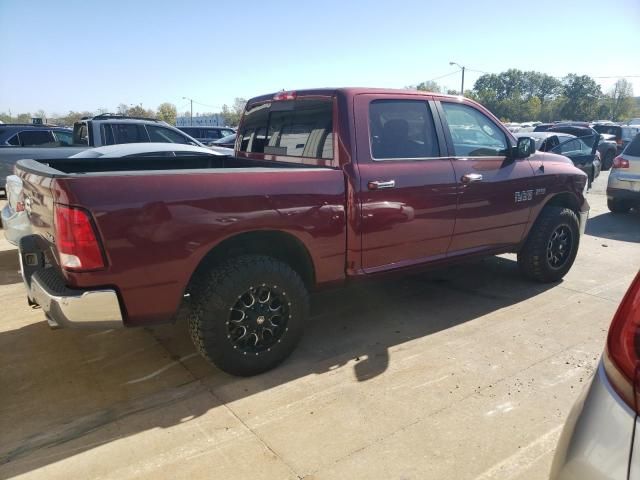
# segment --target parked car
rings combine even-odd
[[[0,127],[0,147],[24,147],[47,146],[71,146],[73,142],[73,132],[71,129],[54,125],[32,124],[2,124]]]
[[[638,273],[622,301],[611,323],[605,349],[591,383],[575,404],[566,422],[555,453],[550,476],[551,480],[631,480],[640,478],[640,438],[637,434],[640,424],[640,377],[638,370],[640,355],[636,339],[640,337],[640,273]]]
[[[22,194],[22,181],[17,175],[11,175],[6,178],[6,195],[7,201],[0,212],[0,219],[4,234],[7,240],[14,245],[17,245],[20,238],[30,234],[31,230],[29,219],[25,211],[25,207]]]
[[[344,88],[280,92],[253,98],[247,103],[233,157],[192,157],[187,165],[182,158],[162,158],[164,171],[157,171],[158,158],[129,158],[122,162],[82,159],[20,160],[17,166],[33,233],[19,240],[22,270],[29,301],[40,305],[51,326],[133,327],[168,322],[187,315],[194,344],[204,357],[231,374],[252,375],[271,369],[290,354],[301,337],[309,310],[309,292],[320,287],[503,252],[517,252],[519,265],[525,277],[542,282],[556,282],[568,272],[575,259],[589,209],[585,194],[588,177],[560,155],[536,152],[532,138],[515,139],[499,120],[477,103],[462,97],[398,90]],[[461,126],[471,135],[454,135]]]
[[[552,127],[555,124],[553,123],[539,123],[539,124],[535,126],[533,132],[544,132],[548,130],[548,128]]]
[[[193,126],[178,126],[177,128],[206,145],[210,145],[211,143],[221,139],[223,137],[235,134],[233,129],[226,127]]]
[[[237,137],[236,132],[232,134],[228,135],[217,140],[212,142],[210,145],[213,146],[223,147],[230,148],[234,148],[236,139]]]
[[[577,137],[571,134],[553,131],[551,129],[545,132],[536,132],[518,133],[514,134],[517,138],[526,137],[532,137],[536,143],[536,149],[547,152],[563,155],[570,159],[573,164],[589,176],[589,187],[599,175],[601,170],[601,163],[599,153],[594,145],[596,134],[583,137]]]
[[[104,114],[96,116],[84,118],[74,124],[71,146],[45,145],[27,147],[15,145],[6,145],[0,148],[0,187],[4,187],[4,180],[6,176],[11,174],[16,161],[23,158],[36,159],[69,157],[89,148],[116,144],[146,142],[165,142],[203,146],[201,143],[167,123],[153,119],[126,116],[111,114]]]
[[[617,144],[615,140],[615,136],[610,134],[600,134],[600,140],[598,144],[598,151],[602,160],[602,170],[606,171],[610,169],[613,163],[613,159],[614,159],[617,153]]]
[[[634,138],[627,146],[620,156],[615,158],[608,181],[607,190],[607,202],[609,210],[614,213],[627,213],[632,208],[640,208],[640,134],[637,134]]]
[[[122,158],[127,159],[151,157],[154,163],[148,166],[155,167],[160,171],[163,167],[163,162],[166,157],[189,157],[198,156],[219,157],[225,155],[233,154],[232,150],[220,148],[216,149],[182,144],[162,143],[128,143],[88,149],[71,156],[70,159],[98,159],[102,160]],[[31,231],[22,190],[22,181],[18,176],[10,175],[7,179],[7,202],[0,213],[0,216],[6,239],[11,243],[17,245],[20,239]],[[100,171],[103,167],[104,163],[93,163],[92,171]]]
[[[615,139],[617,146],[617,153],[621,153],[631,141],[640,131],[640,125],[621,125],[601,124],[597,124],[592,127],[599,133],[615,135]]]

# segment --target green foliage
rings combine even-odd
[[[223,105],[221,113],[225,123],[225,125],[232,126],[237,126],[239,123],[243,112],[247,102],[244,98],[236,97],[233,104],[230,108],[227,104]]]
[[[177,116],[177,109],[175,105],[171,103],[166,102],[158,105],[158,111],[157,115],[158,119],[166,122],[170,124],[175,125]]]
[[[442,92],[442,88],[436,81],[428,80],[430,81],[425,81],[415,86],[409,87],[409,88],[421,91],[440,93]]]

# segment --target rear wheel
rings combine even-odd
[[[189,327],[192,339],[199,352],[208,360],[226,372],[234,375],[247,376],[258,374],[273,368],[290,355],[301,337],[309,308],[309,298],[307,290],[300,276],[286,264],[270,257],[255,255],[247,255],[228,260],[196,280],[192,293],[193,303],[190,315]]]
[[[613,198],[607,200],[607,205],[609,209],[612,213],[628,213],[631,208],[624,200],[620,199]]]
[[[571,209],[560,207],[548,206],[543,209],[531,230],[523,248],[518,254],[518,264],[525,277],[545,283],[558,281],[564,277],[571,267],[577,254],[579,243],[579,223],[576,215]]]

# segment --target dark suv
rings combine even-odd
[[[177,128],[206,145],[219,139],[226,136],[235,134],[235,132],[232,128],[226,127],[195,126],[177,126]]]
[[[16,146],[20,147],[41,146],[69,146],[73,144],[72,129],[51,125],[23,124],[0,124],[0,146]]]
[[[626,125],[604,124],[595,124],[592,128],[601,134],[608,134],[615,135],[615,141],[617,145],[617,154],[621,153],[626,147],[640,131],[640,125]]]

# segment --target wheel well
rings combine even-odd
[[[570,209],[576,213],[578,216],[580,212],[580,206],[578,201],[576,197],[569,193],[565,192],[556,195],[551,199],[547,203],[545,206],[549,205],[554,206],[564,207]]]
[[[242,255],[250,254],[270,256],[284,262],[300,275],[307,288],[312,288],[315,282],[315,273],[313,263],[307,249],[303,243],[291,234],[279,231],[255,231],[239,234],[227,239],[216,246],[203,258],[191,278],[190,283],[201,271],[206,271],[225,260]]]

